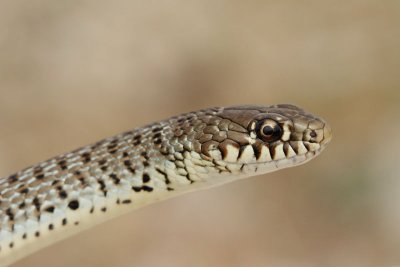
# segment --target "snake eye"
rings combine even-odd
[[[273,142],[281,138],[283,131],[280,125],[275,121],[270,119],[265,119],[267,120],[262,121],[259,123],[258,132],[259,137],[264,141],[271,142]]]

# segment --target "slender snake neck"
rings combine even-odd
[[[265,173],[301,164],[313,158],[322,151],[331,139],[331,130],[325,121],[295,106],[282,104],[269,106],[239,106],[224,108],[212,108],[188,113],[117,135],[37,164],[6,177],[0,178],[0,266],[5,266],[48,245],[109,219],[142,206],[187,192],[209,187],[247,177]]]

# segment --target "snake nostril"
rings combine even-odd
[[[310,137],[312,138],[316,138],[317,136],[317,134],[315,130],[312,130],[310,133]]]

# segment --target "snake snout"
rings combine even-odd
[[[330,126],[326,123],[325,124],[323,131],[323,140],[321,141],[321,145],[325,146],[326,145],[331,141],[332,137],[332,131]]]

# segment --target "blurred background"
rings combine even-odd
[[[359,267],[400,265],[400,142],[398,138],[400,130],[400,1],[349,0],[345,1],[242,1],[236,0],[104,1],[0,0],[0,176],[4,176],[34,163],[114,134],[177,114],[205,107],[250,104],[294,103],[326,119],[332,126],[334,138],[327,150],[319,157],[306,165],[240,181],[206,191],[198,192],[147,207],[104,224],[50,247],[20,261],[14,266],[190,266]]]

